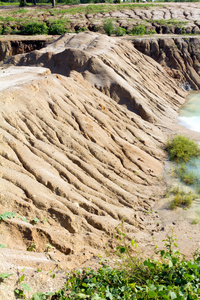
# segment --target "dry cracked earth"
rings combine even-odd
[[[137,241],[140,254],[151,255],[156,241],[159,244],[172,229],[178,235],[185,254],[190,255],[199,245],[199,224],[194,227],[185,211],[179,210],[172,212],[168,210],[166,202],[160,201],[166,188],[163,167],[167,157],[164,148],[167,139],[176,132],[183,132],[191,136],[191,133],[177,124],[178,109],[185,101],[186,93],[180,86],[180,82],[170,77],[163,67],[151,58],[136,50],[131,41],[89,32],[77,34],[66,34],[45,48],[28,53],[10,57],[2,63],[0,73],[0,213],[7,212],[16,213],[15,217],[1,221],[0,244],[5,244],[7,248],[0,250],[1,271],[14,274],[0,285],[0,299],[15,299],[13,291],[18,283],[22,268],[33,291],[49,291],[58,289],[64,283],[66,271],[85,265],[95,266],[98,254],[104,255],[105,251],[115,247],[114,235],[116,226],[124,219],[124,227],[129,237]],[[52,279],[50,270],[56,273],[56,279]],[[34,243],[34,252],[27,251]],[[199,139],[199,134],[192,133],[195,139]],[[36,272],[38,267],[43,272]]]

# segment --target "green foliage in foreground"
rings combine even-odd
[[[178,250],[173,250],[177,248],[176,240],[172,237],[168,236],[165,241],[165,250],[160,250],[155,253],[160,257],[157,259],[151,259],[143,260],[136,258],[130,254],[130,246],[122,245],[118,247],[119,253],[127,255],[123,259],[123,268],[111,268],[110,266],[104,265],[96,271],[91,269],[81,270],[68,275],[68,278],[64,288],[55,293],[52,297],[53,300],[60,299],[60,300],[75,299],[89,299],[93,300],[108,299],[113,300],[120,299],[131,300],[135,299],[142,300],[150,299],[169,300],[193,300],[200,299],[200,256],[198,252],[193,256],[193,260],[188,261],[182,256]],[[31,299],[46,299],[44,294],[39,293],[40,298],[36,298],[37,294]]]
[[[197,142],[191,140],[185,136],[179,135],[178,135],[174,137],[172,141],[168,142],[166,149],[167,150],[169,154],[170,160],[174,160],[177,162],[187,162],[192,158],[200,156],[200,150],[199,146]]]

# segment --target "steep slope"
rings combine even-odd
[[[16,55],[5,63],[20,66],[30,65],[48,67],[52,73],[58,73],[68,77],[73,70],[80,73],[92,85],[113,99],[118,103],[123,105],[140,116],[145,120],[152,122],[162,116],[173,117],[173,109],[177,110],[183,101],[184,92],[174,85],[174,81],[167,77],[165,71],[151,59],[137,51],[128,41],[120,40],[116,38],[110,38],[104,35],[86,32],[76,35],[67,34],[43,50],[31,52],[30,54]],[[162,107],[158,106],[162,103]]]
[[[7,219],[1,223],[0,244],[4,243],[10,249],[26,250],[34,243],[36,252],[44,252],[49,244],[56,248],[50,257],[60,266],[67,268],[74,267],[113,244],[113,233],[120,220],[125,219],[125,226],[130,236],[141,242],[144,247],[154,231],[161,230],[157,213],[149,214],[156,200],[158,200],[164,188],[161,178],[164,155],[162,148],[167,137],[166,133],[176,118],[176,111],[184,101],[185,94],[155,61],[137,51],[130,42],[89,33],[70,36],[66,35],[45,49],[27,54],[18,55],[9,59],[0,70],[1,83],[0,98],[1,103],[0,110],[0,184],[1,190],[0,213],[7,211],[26,217],[27,222],[18,218]],[[8,79],[10,87],[6,85]]]
[[[200,89],[200,66],[199,62],[200,58],[199,50],[200,46],[200,41],[199,37],[192,37],[188,36],[182,37],[176,37],[170,36],[166,38],[146,38],[132,39],[134,46],[140,51],[146,55],[150,56],[162,65],[166,70],[171,77],[178,81],[178,84],[183,85],[187,89]]]

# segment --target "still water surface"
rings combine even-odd
[[[198,93],[191,93],[188,98],[188,100],[184,106],[183,106],[179,112],[179,118],[180,122],[179,123],[183,126],[191,130],[195,131],[200,132],[200,92],[196,92]]]
[[[184,106],[183,106],[179,112],[179,123],[183,126],[191,130],[198,132],[200,132],[200,92],[193,92],[195,93],[191,93],[188,97],[188,100]],[[199,159],[195,159],[194,158],[193,163],[190,163],[186,164],[186,166],[187,170],[193,172],[193,173],[196,177],[200,177],[200,161]]]

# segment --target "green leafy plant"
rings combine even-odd
[[[27,251],[34,252],[36,252],[36,246],[33,242],[27,249]]]
[[[81,27],[80,29],[76,31],[77,33],[86,31],[89,30],[85,27]]]
[[[191,192],[180,192],[176,193],[172,202],[170,206],[171,209],[175,209],[177,207],[183,207],[187,208],[190,207],[193,201],[193,200],[197,199],[197,195],[196,195]]]
[[[28,222],[26,218],[21,216],[17,216],[17,218],[18,218],[25,222]]]
[[[19,277],[18,284],[19,284],[19,288],[16,288],[14,291],[14,292],[16,296],[17,297],[21,298],[26,299],[24,292],[27,291],[27,292],[31,292],[32,290],[29,284],[28,284],[24,282],[25,278],[25,275],[23,274]],[[23,271],[26,269],[24,268],[23,268],[20,273],[23,273]]]
[[[200,219],[198,218],[196,218],[192,220],[191,224],[194,225],[198,224],[200,221]]]
[[[2,220],[14,218],[16,217],[16,213],[9,212],[5,212],[1,214],[0,215],[0,222]]]
[[[13,273],[0,273],[0,281],[2,281],[7,278],[13,275]]]
[[[51,250],[56,248],[50,244],[46,244],[46,247],[45,252],[48,253],[50,249]]]

